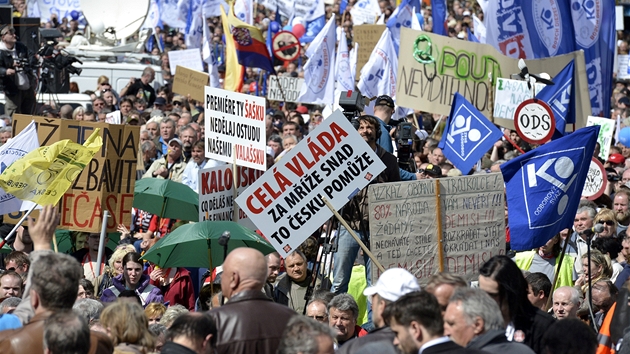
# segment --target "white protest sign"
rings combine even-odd
[[[214,220],[225,220],[232,221],[234,210],[234,182],[233,169],[231,165],[224,165],[211,168],[199,170],[199,221]],[[240,194],[256,180],[263,175],[263,171],[247,168],[237,167],[237,193]],[[240,208],[239,210],[238,223],[250,229],[255,229],[254,224]]]
[[[206,157],[230,163],[236,161],[236,165],[262,170],[267,170],[266,159],[265,117],[266,113],[265,98],[223,90],[205,86],[205,117]]]
[[[618,63],[617,79],[630,79],[629,64],[628,66],[630,55],[617,55]]]
[[[111,112],[107,114],[106,113],[105,123],[112,124],[121,124],[122,118],[121,111],[117,110],[118,111]]]
[[[520,104],[515,111],[515,118],[514,122],[515,128],[519,136],[528,143],[535,144],[541,144],[551,139],[555,129],[555,120],[551,109],[544,101],[536,99],[528,99]]]
[[[374,24],[379,15],[380,11],[373,8],[374,7],[369,7],[353,6],[350,12],[352,16],[353,22],[354,25],[369,24]]]
[[[600,126],[599,134],[597,140],[600,146],[600,152],[599,157],[606,161],[607,161],[610,153],[610,149],[612,141],[614,134],[616,124],[616,120],[608,118],[604,118],[592,116],[588,116],[586,126],[591,126],[596,125]]]
[[[304,78],[283,77],[279,77],[275,76],[273,77],[269,77],[269,82],[267,94],[267,98],[270,100],[279,101],[285,101],[285,97],[287,102],[298,102],[297,98],[298,99],[302,85],[304,84]],[[282,92],[284,92],[284,96],[283,98]],[[281,87],[280,89],[279,84]]]
[[[202,62],[201,53],[199,49],[189,49],[185,50],[181,50],[169,51],[168,53],[170,72],[175,75],[177,65],[190,69],[199,71],[203,71],[203,66]]]
[[[249,217],[283,258],[293,251],[310,235],[333,215],[321,198],[326,197],[335,209],[339,210],[360,190],[376,178],[386,168],[383,163],[353,127],[341,111],[337,110],[269,170],[236,199],[237,204]]]
[[[594,200],[600,197],[604,193],[606,185],[607,175],[604,167],[598,159],[592,158],[582,193],[582,197],[584,197],[590,200]]]
[[[521,103],[527,99],[532,98],[532,94],[526,82],[521,80],[515,80],[504,78],[497,78],[494,102],[493,117],[513,120],[516,109]],[[535,83],[535,92],[537,93],[546,85],[539,83]]]

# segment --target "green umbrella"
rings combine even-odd
[[[133,206],[134,207],[162,217],[190,221],[197,221],[199,217],[198,204],[198,194],[189,187],[183,184],[166,179],[149,178],[145,178],[135,182]]]
[[[222,234],[227,231],[231,233],[228,245],[228,252],[236,248],[245,247],[257,249],[265,255],[275,251],[271,244],[253,231],[231,221],[205,221],[197,223],[182,225],[156,243],[142,258],[150,261],[163,268],[176,267],[202,267],[211,269],[217,265],[222,264],[224,257],[224,248],[218,242]]]

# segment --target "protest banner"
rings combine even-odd
[[[606,188],[607,174],[605,169],[603,165],[597,158],[593,157],[590,164],[581,196],[585,198],[590,200],[594,200],[600,197],[604,192]]]
[[[189,94],[195,100],[202,102],[204,101],[204,90],[209,81],[209,77],[207,73],[186,68],[178,65],[173,80],[173,92],[183,95]]]
[[[232,165],[224,165],[206,169],[199,170],[199,221],[214,220],[223,220],[232,221],[234,209],[234,182],[233,169]],[[263,171],[247,168],[237,167],[237,192],[239,195],[256,180],[263,176]],[[253,223],[247,216],[242,209],[239,208],[238,223],[250,229],[256,229]]]
[[[198,49],[185,49],[187,50],[168,51],[169,65],[171,73],[176,73],[176,67],[179,66],[198,71],[203,71],[203,66],[202,62],[201,53]]]
[[[397,267],[405,268],[417,277],[421,285],[425,285],[430,276],[440,271],[438,240],[441,231],[441,239],[443,266],[444,271],[460,275],[469,281],[477,277],[480,266],[491,257],[505,252],[505,233],[503,180],[500,173],[443,178],[438,180],[439,192],[435,180],[425,180],[371,185],[369,191],[370,229],[370,239],[371,249],[386,269]],[[373,267],[372,278],[375,282],[381,273]]]
[[[110,215],[107,224],[107,232],[115,232],[118,224],[122,223],[129,226],[131,222],[131,213],[138,155],[139,127],[135,126],[53,119],[15,114],[13,118],[13,131],[17,133],[24,129],[34,119],[36,123],[40,145],[45,146],[66,139],[82,144],[96,128],[100,128],[100,135],[103,141],[103,146],[77,178],[70,188],[63,196],[58,204],[61,215],[59,228],[77,231],[100,232],[102,221],[102,211],[106,209]],[[21,218],[22,213],[4,214],[4,222],[15,223]]]
[[[246,167],[266,171],[266,139],[265,134],[266,130],[265,121],[266,113],[265,98],[233,92],[205,86],[205,117],[206,157]]]
[[[304,80],[303,78],[299,78],[279,76],[269,76],[269,81],[267,93],[267,99],[275,101],[285,101],[285,97],[287,102],[299,102],[298,99]],[[285,92],[283,97],[282,92]]]
[[[617,78],[621,80],[630,79],[629,61],[630,55],[618,55],[617,58],[618,65]]]
[[[527,82],[520,80],[515,80],[503,78],[497,78],[495,90],[493,114],[494,118],[502,118],[504,119],[513,120],[515,111],[520,104],[527,99],[532,98],[532,92],[528,87]],[[535,83],[535,93],[538,93],[546,85],[539,83]]]
[[[354,26],[353,29],[354,40],[359,46],[358,48],[357,59],[356,80],[359,80],[361,70],[368,61],[372,52],[374,49],[386,27],[385,25],[381,25],[365,24],[366,25]]]
[[[614,134],[616,124],[616,120],[608,118],[604,118],[592,116],[588,116],[586,126],[596,125],[600,126],[599,134],[597,140],[600,146],[600,150],[599,157],[605,161],[607,161],[610,153],[611,144]]]
[[[363,139],[341,111],[337,110],[325,120],[303,140],[236,199],[237,204],[249,217],[283,258],[293,251],[308,237],[333,215],[322,199],[326,198],[336,210],[340,209],[360,190],[379,175],[385,168],[383,162]]]
[[[510,129],[514,129],[513,120],[492,117],[492,96],[495,79],[520,72],[518,60],[505,56],[489,45],[464,41],[452,38],[414,30],[402,27],[398,72],[396,103],[401,106],[448,116],[454,92],[459,92],[487,117],[495,123]],[[550,58],[525,61],[530,72],[537,73],[545,72],[554,77],[573,59],[575,60],[574,80],[576,97],[576,129],[585,126],[586,118],[591,112],[589,93],[583,52],[577,51],[567,54]]]

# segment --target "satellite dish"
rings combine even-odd
[[[124,41],[140,29],[148,13],[150,5],[150,0],[110,0],[104,1],[80,0],[80,5],[85,18],[90,25],[94,34],[101,39],[113,42],[120,40]]]

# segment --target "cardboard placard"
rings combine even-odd
[[[532,93],[525,81],[502,78],[498,78],[495,87],[494,107],[493,114],[495,118],[502,118],[504,119],[513,120],[516,109],[524,100],[532,98]],[[540,83],[536,83],[535,88],[536,95],[545,85]]]
[[[284,156],[269,170],[235,200],[250,218],[281,256],[285,257],[299,246],[310,235],[333,215],[321,198],[326,197],[337,211],[342,208],[355,194],[378,176],[386,168],[383,163],[353,127],[341,111],[337,110],[310,133],[308,139],[304,139]]]
[[[118,224],[130,225],[136,173],[136,164],[138,160],[138,148],[140,127],[136,126],[111,124],[69,120],[64,120],[16,114],[13,118],[13,129],[17,134],[34,119],[37,125],[40,145],[46,146],[58,141],[66,139],[82,144],[96,128],[100,128],[103,146],[77,178],[70,189],[63,196],[59,204],[61,216],[59,228],[77,231],[100,232],[102,221],[102,210],[107,209],[110,214],[107,225],[108,232],[115,232]],[[21,218],[22,213],[4,214],[4,222],[15,223]]]
[[[604,118],[592,116],[588,116],[586,126],[596,125],[600,126],[599,134],[596,141],[600,144],[600,152],[599,157],[605,161],[607,161],[610,153],[611,144],[613,139],[616,125],[616,120],[609,118]]]
[[[438,252],[438,224],[441,222],[443,262],[444,271],[460,275],[468,281],[475,279],[480,266],[491,257],[505,252],[504,189],[501,173],[486,174],[439,179],[439,192],[435,180],[426,180],[370,185],[369,190],[370,232],[371,250],[386,269],[397,267],[405,268],[417,277],[420,284],[424,286],[430,276],[440,271]],[[377,267],[373,267],[372,280],[374,283],[381,274]],[[441,221],[436,213],[438,192],[440,197]]]
[[[298,98],[301,90],[301,88],[304,83],[304,78],[298,78],[279,76],[270,76],[269,81],[267,95],[268,100],[281,101],[285,101],[285,97],[287,102],[298,102]],[[284,96],[283,98],[282,92],[284,92]],[[280,90],[279,84],[282,88]]]
[[[505,56],[490,45],[464,41],[452,38],[402,27],[399,58],[396,103],[401,106],[417,109],[427,112],[445,115],[449,115],[454,93],[459,92],[487,117],[497,124],[510,129],[514,129],[513,120],[492,117],[493,103],[491,97],[494,91],[495,78],[508,77],[512,74],[519,73],[518,60]],[[550,58],[525,61],[529,71],[535,73],[546,72],[554,78],[571,60],[575,60],[574,83],[575,87],[576,120],[575,129],[585,126],[587,116],[591,114],[590,99],[583,51],[579,51]],[[420,41],[418,47],[422,53],[419,55],[424,63],[418,62],[414,56],[415,40],[423,34],[427,39]],[[488,79],[491,74],[492,80]]]
[[[206,86],[204,104],[206,148],[205,157],[260,170],[266,170],[266,143],[265,132],[266,102],[265,98],[223,90]]]
[[[203,102],[204,98],[204,88],[209,84],[209,77],[207,73],[186,68],[178,65],[177,67],[173,81],[173,92],[184,95],[190,94],[191,98],[198,101]]]
[[[356,80],[359,80],[361,70],[368,61],[372,52],[374,49],[386,27],[385,25],[380,25],[366,24],[364,25],[354,26],[353,29],[354,41],[359,44],[357,58]]]
[[[223,220],[232,221],[234,209],[234,188],[233,169],[231,165],[225,165],[199,170],[199,221],[214,220]],[[263,171],[247,168],[237,167],[237,194],[240,194],[255,181],[263,175]],[[256,230],[254,224],[240,208],[239,210],[238,223],[248,228]]]

